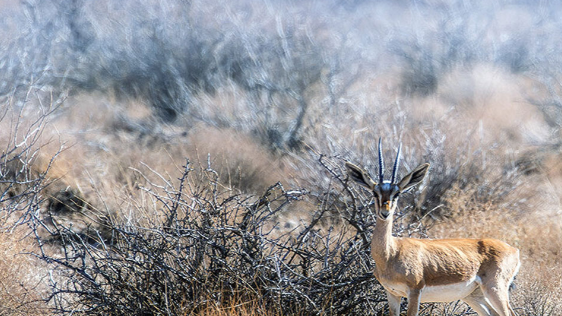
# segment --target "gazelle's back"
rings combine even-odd
[[[463,281],[477,276],[486,278],[486,271],[490,271],[490,266],[501,267],[508,266],[507,270],[516,270],[519,264],[519,250],[502,241],[495,239],[428,239],[398,238],[397,241],[400,260],[404,260],[409,262],[418,261],[417,267],[424,267],[423,271],[415,271],[416,274],[423,274],[426,285],[438,285],[458,281]]]

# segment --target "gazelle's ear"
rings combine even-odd
[[[377,183],[374,181],[372,179],[365,170],[351,163],[347,162],[346,161],[346,166],[348,174],[352,180],[367,188],[373,190]]]
[[[425,163],[417,167],[410,173],[403,178],[398,184],[398,186],[401,192],[402,192],[406,191],[410,189],[414,186],[418,184],[423,180],[427,173],[430,165],[429,163]]]

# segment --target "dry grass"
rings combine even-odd
[[[202,126],[191,131],[186,141],[188,149],[187,156],[205,168],[209,162],[221,176],[221,182],[228,186],[248,193],[255,192],[262,192],[267,188],[279,181],[286,183],[288,172],[284,171],[281,161],[272,155],[270,151],[259,144],[249,136],[232,129],[217,129]]]
[[[14,232],[0,232],[0,314],[5,315],[36,315],[43,314],[48,312],[48,305],[43,300],[48,294],[48,288],[46,287],[47,269],[45,263],[29,254],[36,250],[33,240],[25,236],[26,232],[19,229]]]
[[[257,300],[251,300],[245,299],[238,301],[234,300],[227,305],[221,304],[217,304],[215,299],[210,299],[209,302],[210,302],[208,306],[201,307],[197,312],[190,314],[196,316],[227,316],[231,315],[240,316],[256,316],[260,315],[267,316],[276,316],[281,315],[277,312],[273,312],[261,306]]]

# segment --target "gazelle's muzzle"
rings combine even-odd
[[[392,209],[392,202],[390,201],[385,201],[387,202],[383,202],[381,206],[380,213],[382,219],[386,219],[389,217],[391,209]]]

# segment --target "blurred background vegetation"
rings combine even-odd
[[[369,275],[368,238],[375,220],[364,210],[369,194],[347,183],[342,169],[345,159],[376,171],[376,141],[382,136],[388,162],[401,141],[404,145],[402,175],[424,161],[431,163],[429,178],[415,193],[402,199],[396,233],[418,237],[497,237],[521,249],[523,265],[511,300],[519,315],[557,315],[562,305],[561,231],[562,157],[562,3],[555,1],[505,0],[496,1],[438,0],[215,1],[185,0],[50,0],[0,1],[0,146],[1,235],[0,240],[0,314],[86,313],[101,314],[192,314],[211,315],[384,313],[386,306],[379,284]],[[425,304],[422,315],[473,315],[464,304]]]

